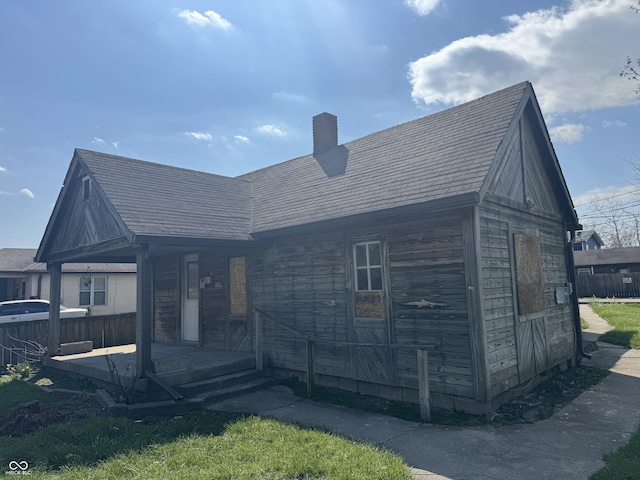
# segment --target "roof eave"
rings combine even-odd
[[[418,212],[441,212],[479,205],[479,196],[478,192],[474,191],[457,195],[409,205],[334,218],[321,220],[309,223],[292,225],[273,229],[256,231],[252,232],[252,236],[257,239],[273,237],[283,235],[299,233],[323,228],[334,227],[344,227],[359,222],[371,220],[382,220],[396,217],[399,215],[406,215]]]

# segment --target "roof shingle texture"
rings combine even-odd
[[[574,258],[576,267],[598,265],[619,265],[624,266],[630,264],[635,264],[640,263],[640,247],[626,247],[622,248],[615,248],[574,251]]]
[[[0,248],[0,272],[7,273],[40,273],[48,271],[45,263],[33,262],[38,249],[20,248]],[[62,267],[63,273],[85,273],[89,271],[92,273],[136,273],[136,264],[116,263],[64,263]]]
[[[318,156],[307,155],[234,178],[226,177],[84,150],[76,150],[76,154],[87,166],[130,231],[135,235],[240,240],[252,239],[250,234],[411,205],[479,191],[529,84],[524,82],[479,99],[354,140]]]
[[[529,86],[527,81],[462,105],[381,131],[347,143],[334,151],[335,159],[327,158],[331,152],[318,159],[308,155],[241,176],[253,183],[253,215],[252,232],[259,232],[426,202],[462,194],[479,191],[525,91]],[[344,173],[331,176],[326,173],[323,162],[346,161]]]
[[[76,149],[76,153],[86,165],[130,231],[135,235],[148,236],[234,240],[250,240],[249,231],[251,213],[250,191],[252,186],[247,181],[159,164],[85,150]]]

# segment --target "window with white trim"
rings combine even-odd
[[[92,276],[90,277],[84,277],[80,278],[80,282],[79,305],[82,306],[94,305],[98,306],[107,305],[107,276]]]
[[[382,279],[381,250],[379,241],[365,242],[354,244],[354,261],[355,271],[356,291],[379,291],[383,290]]]

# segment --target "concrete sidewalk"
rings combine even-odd
[[[501,427],[453,427],[409,422],[390,417],[315,402],[295,397],[288,388],[280,386],[211,405],[210,409],[253,413],[310,426],[319,426],[348,437],[385,446],[404,458],[417,479],[569,479],[584,480],[603,466],[602,456],[624,445],[640,424],[640,352],[600,343],[591,360],[585,360],[583,364],[609,368],[612,372],[605,380],[580,396],[549,419],[532,424]]]

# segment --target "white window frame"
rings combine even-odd
[[[106,306],[108,303],[108,276],[104,275],[93,275],[90,277],[89,286],[86,285],[86,277],[81,277],[79,280],[79,306]],[[95,296],[96,292],[100,293],[104,293],[104,303],[95,304]],[[104,279],[104,289],[99,289],[97,291],[95,287],[97,278]],[[89,292],[89,303],[83,303],[81,294]]]
[[[353,244],[353,262],[355,279],[355,291],[360,292],[365,292],[369,291],[374,292],[379,292],[384,290],[384,280],[382,268],[382,246],[381,241],[377,240],[375,241],[358,242]],[[373,269],[380,270],[381,289],[372,289],[371,272]],[[380,253],[379,264],[372,264],[370,256],[370,245],[377,245]],[[358,266],[357,261],[357,247],[365,245],[366,257],[366,264]],[[367,289],[361,289],[358,283],[358,272],[366,269],[367,275]]]

